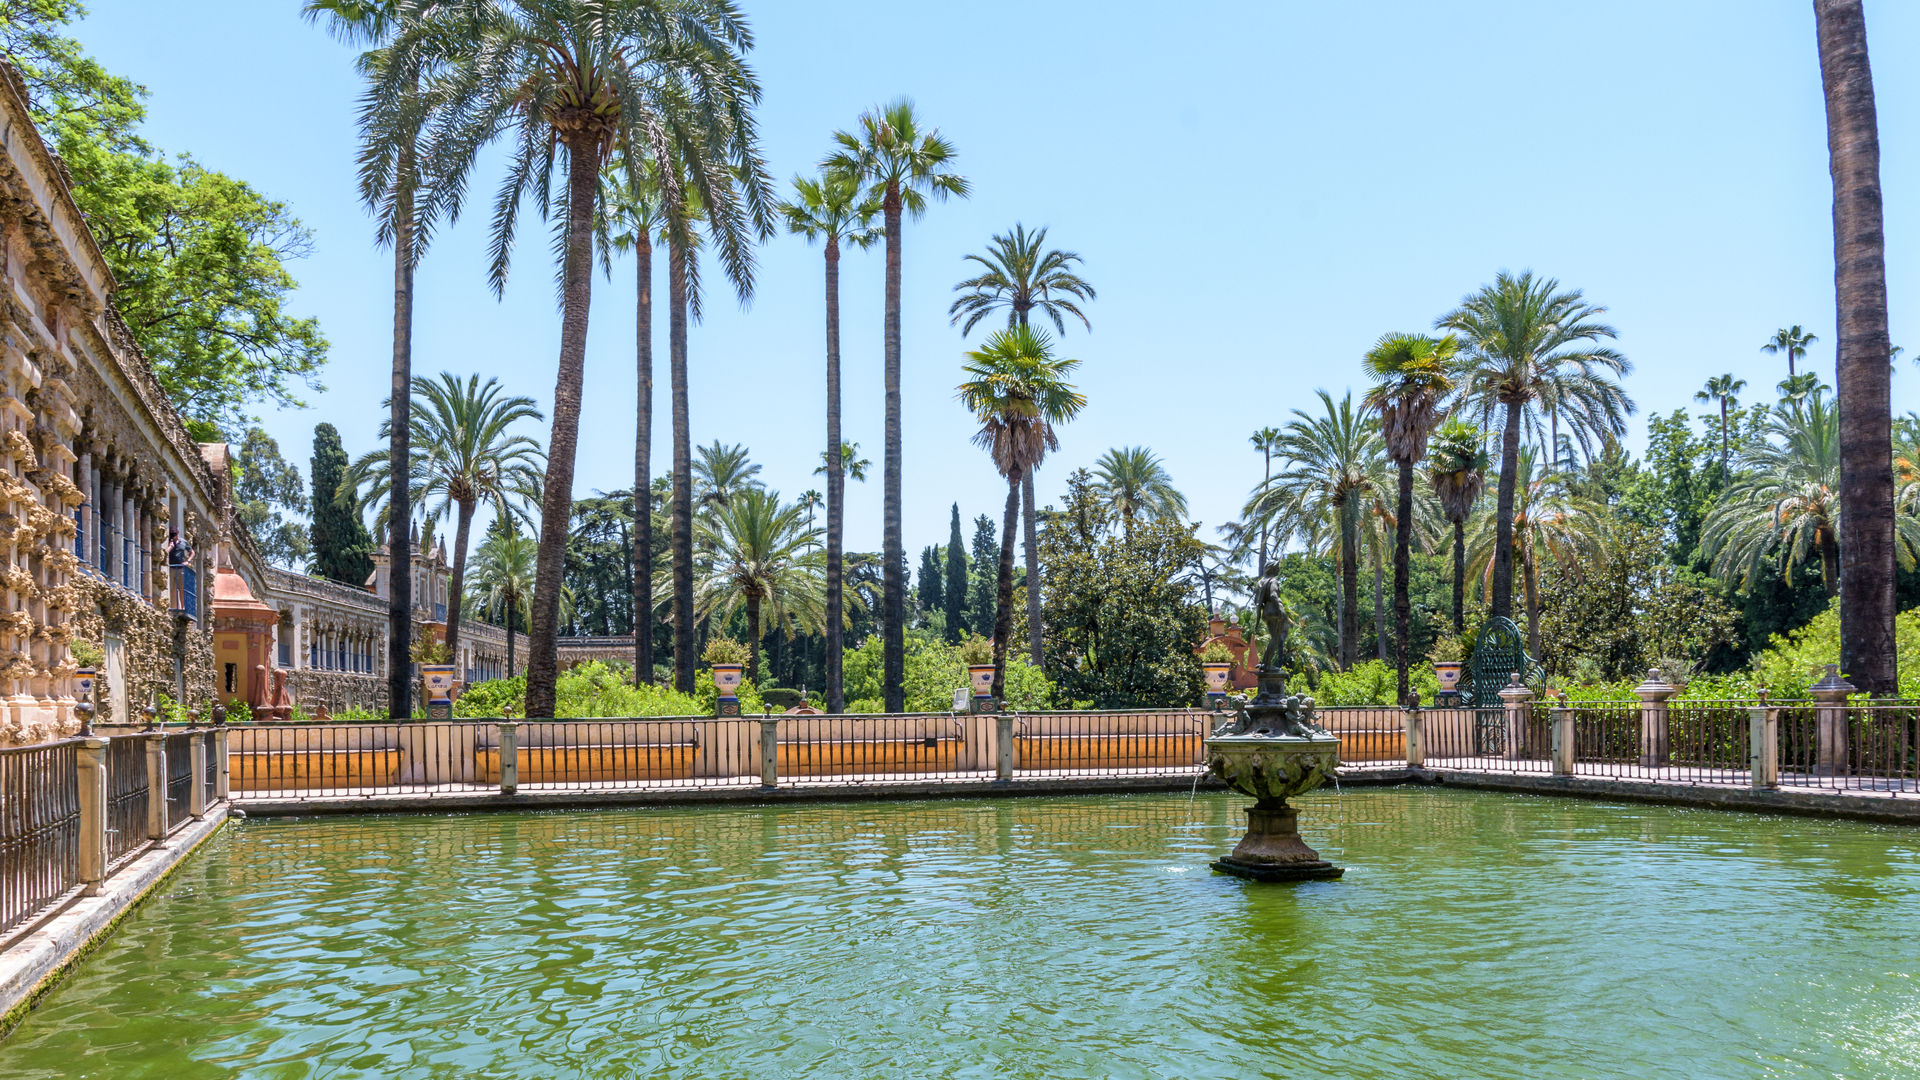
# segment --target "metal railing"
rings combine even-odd
[[[1779,745],[1779,783],[1784,786],[1894,793],[1920,793],[1920,702],[1830,703],[1788,702],[1778,709]]]
[[[202,738],[204,732],[184,731],[165,736],[166,781],[165,786],[166,814],[166,827],[169,834],[179,829],[189,820],[192,795],[192,786],[196,778],[192,765],[192,750],[194,742]]]
[[[107,780],[106,827],[106,859],[110,870],[144,851],[150,842],[148,831],[151,791],[145,736],[130,734],[111,737],[105,752],[105,765]]]
[[[76,886],[79,878],[80,802],[76,740],[0,750],[0,934],[12,930]]]
[[[1176,775],[1198,774],[1204,767],[1206,738],[1222,716],[1196,710],[1143,710],[1126,712],[1082,713],[1068,712],[1024,713],[1012,718],[1012,769],[1015,775],[1042,777]]]

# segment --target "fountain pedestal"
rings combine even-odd
[[[1257,799],[1247,811],[1248,830],[1231,854],[1210,864],[1219,872],[1257,881],[1331,880],[1341,877],[1345,868],[1331,864],[1303,842],[1297,830],[1297,812],[1286,800],[1319,787],[1333,777],[1338,761],[1339,739],[1314,725],[1312,698],[1285,695],[1279,676],[1261,672],[1261,693],[1252,701],[1238,707],[1236,719],[1206,741],[1209,770],[1234,790]]]

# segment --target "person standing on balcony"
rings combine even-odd
[[[190,544],[183,538],[178,530],[169,528],[166,547],[167,565],[171,567],[186,566],[192,561],[194,553]]]

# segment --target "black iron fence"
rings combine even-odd
[[[165,792],[167,830],[169,834],[183,826],[190,818],[192,803],[192,788],[196,778],[192,757],[194,744],[203,738],[206,733],[195,731],[184,731],[164,736],[166,775]]]
[[[107,779],[106,822],[106,858],[110,871],[146,849],[150,841],[149,824],[151,790],[145,736],[129,734],[111,737],[105,752],[105,766]]]
[[[0,933],[11,931],[76,886],[79,876],[80,809],[76,741],[0,750]]]

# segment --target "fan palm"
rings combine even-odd
[[[1452,620],[1455,634],[1464,633],[1465,524],[1484,492],[1486,471],[1489,461],[1484,447],[1485,435],[1479,428],[1465,421],[1452,420],[1436,431],[1429,445],[1427,478],[1442,514],[1452,530],[1453,570]]]
[[[505,288],[523,203],[531,200],[542,218],[553,218],[561,308],[561,332],[528,659],[528,715],[551,716],[557,672],[556,638],[589,320],[595,212],[603,170],[611,160],[652,163],[675,235],[686,232],[684,190],[696,193],[728,275],[745,296],[751,289],[753,235],[771,232],[771,202],[752,112],[761,90],[743,59],[753,40],[744,20],[728,0],[397,0],[401,16],[386,70],[369,93],[377,120],[364,157],[375,162],[390,160],[410,143],[431,108],[431,151],[422,171],[430,197],[421,217],[457,219],[470,175],[483,149],[507,135],[506,176],[494,200],[489,278],[496,293]],[[422,73],[426,93],[414,92],[415,72]]]
[[[1774,355],[1784,355],[1789,365],[1789,378],[1796,376],[1796,361],[1807,354],[1809,345],[1819,340],[1816,335],[1804,331],[1800,325],[1796,324],[1790,327],[1778,329],[1771,338],[1761,346],[1761,351]]]
[[[1878,125],[1862,0],[1815,0],[1816,29],[1826,111],[1833,196],[1834,270],[1837,316],[1836,384],[1838,404],[1847,419],[1840,433],[1840,501],[1848,535],[1840,566],[1841,666],[1860,690],[1886,696],[1897,692],[1895,571],[1898,527],[1888,452],[1891,435],[1891,354]]]
[[[1538,579],[1549,559],[1578,573],[1583,562],[1600,558],[1605,552],[1607,509],[1573,494],[1569,474],[1543,466],[1530,446],[1520,451],[1516,472],[1525,478],[1517,487],[1513,521],[1514,555],[1520,572],[1527,618],[1529,654],[1535,657],[1541,656]],[[1486,592],[1491,592],[1498,540],[1497,522],[1482,518],[1468,557]]]
[[[1579,290],[1562,291],[1554,279],[1536,279],[1529,270],[1516,276],[1502,271],[1493,283],[1464,298],[1460,306],[1437,321],[1438,328],[1459,334],[1466,353],[1459,374],[1461,406],[1485,427],[1504,409],[1496,513],[1496,539],[1492,569],[1492,615],[1512,617],[1513,512],[1523,423],[1531,410],[1550,407],[1557,422],[1563,416],[1584,447],[1595,437],[1620,434],[1634,405],[1615,380],[1632,368],[1622,355],[1597,343],[1617,337],[1612,327],[1598,320],[1606,309],[1586,303]]]
[[[1189,512],[1185,496],[1175,488],[1160,459],[1146,446],[1110,448],[1095,462],[1095,489],[1121,517],[1125,536],[1130,540],[1135,517],[1142,513],[1152,518],[1181,519]]]
[[[1243,511],[1243,518],[1270,523],[1279,546],[1296,537],[1311,545],[1326,539],[1334,547],[1341,580],[1337,659],[1343,668],[1351,667],[1356,658],[1358,635],[1358,574],[1360,518],[1370,503],[1382,500],[1388,487],[1384,446],[1377,421],[1355,407],[1350,393],[1336,403],[1325,390],[1316,390],[1325,414],[1316,416],[1297,409],[1283,427],[1275,450],[1287,465],[1264,490],[1255,493]]]
[[[1030,312],[1037,308],[1052,319],[1059,333],[1066,332],[1061,312],[1073,315],[1090,331],[1090,322],[1074,301],[1087,302],[1097,298],[1096,290],[1070,268],[1082,260],[1078,253],[1045,248],[1046,227],[1029,234],[1018,221],[1011,233],[993,235],[986,255],[967,255],[966,260],[980,264],[984,272],[955,286],[955,292],[968,291],[950,305],[950,323],[959,323],[964,316],[963,336],[990,313],[1005,307],[1010,328],[1028,325]],[[1036,496],[1034,476],[1030,469],[1023,478],[1023,513],[1030,662],[1041,664],[1041,587],[1037,550]]]
[[[540,499],[544,458],[534,439],[510,432],[519,421],[544,419],[532,398],[505,395],[497,379],[469,375],[464,382],[448,372],[433,379],[415,378],[412,389],[419,406],[409,411],[413,427],[410,487],[416,491],[429,527],[452,516],[456,522],[445,640],[449,654],[457,653],[467,552],[473,515],[481,503],[492,505],[496,516],[511,518],[523,514],[521,504]],[[393,515],[390,457],[376,450],[355,461],[344,479],[358,494],[360,511],[376,506],[376,518],[390,521]]]
[[[1725,475],[1729,465],[1730,444],[1729,433],[1729,410],[1738,405],[1737,394],[1747,386],[1746,381],[1735,377],[1730,373],[1708,379],[1703,389],[1694,393],[1695,400],[1703,403],[1718,402],[1722,439],[1721,472]]]
[[[823,505],[823,497],[817,489],[808,489],[801,494],[797,503],[807,514],[807,524],[809,529],[813,528],[815,511]]]
[[[1050,337],[1023,324],[993,334],[982,348],[969,352],[963,370],[969,378],[958,387],[958,398],[982,425],[972,441],[987,451],[1008,485],[997,577],[997,604],[994,625],[994,675],[991,693],[996,700],[1003,699],[1006,655],[1011,628],[1013,547],[1018,520],[1022,477],[1039,465],[1048,451],[1058,448],[1055,425],[1070,421],[1086,405],[1086,399],[1066,380],[1080,361],[1054,357]]]
[[[826,712],[836,714],[844,711],[843,662],[843,542],[846,470],[832,460],[836,448],[845,449],[841,430],[839,269],[842,244],[867,249],[880,235],[871,225],[880,208],[862,195],[858,181],[843,174],[827,174],[818,179],[794,178],[794,199],[781,205],[789,231],[822,243],[825,256],[826,356],[826,447],[820,472],[827,473],[825,583],[826,626],[825,637]]]
[[[870,460],[859,456],[859,443],[841,442],[841,476],[860,482],[865,482],[871,464]],[[814,475],[824,475],[828,473],[831,459],[831,451],[825,451],[821,456],[823,464],[814,470]]]
[[[888,712],[904,711],[904,640],[906,575],[902,536],[900,361],[901,357],[901,265],[904,216],[921,217],[929,198],[965,197],[970,190],[966,179],[950,169],[955,148],[935,130],[923,131],[910,99],[901,98],[860,115],[853,131],[837,131],[833,137],[839,148],[822,163],[823,168],[851,179],[865,190],[867,199],[880,203],[886,241],[884,331],[885,445],[883,472],[883,707]]]
[[[697,521],[703,573],[695,588],[696,613],[703,618],[717,614],[724,619],[740,606],[745,606],[749,635],[748,679],[757,679],[763,610],[772,616],[774,624],[789,631],[795,624],[812,633],[824,629],[823,557],[818,546],[818,532],[804,524],[804,512],[798,504],[781,505],[778,492],[750,486],[741,490]]]
[[[1280,435],[1279,429],[1269,426],[1256,430],[1249,438],[1250,444],[1263,455],[1263,479],[1259,491],[1264,491],[1271,480],[1273,457]],[[1259,529],[1258,557],[1256,571],[1263,572],[1268,559],[1268,531],[1266,523],[1262,522]]]
[[[1453,334],[1436,339],[1427,335],[1387,334],[1363,357],[1363,371],[1375,382],[1362,403],[1379,414],[1386,455],[1399,471],[1394,515],[1393,593],[1397,674],[1397,701],[1406,702],[1409,688],[1410,596],[1410,559],[1414,518],[1414,467],[1427,452],[1428,439],[1443,418],[1441,404],[1455,389],[1451,374],[1460,347]]]
[[[513,678],[516,672],[516,623],[524,623],[533,589],[537,544],[532,538],[512,529],[492,533],[476,550],[469,595],[476,607],[490,616],[502,620],[507,632],[507,678]]]

